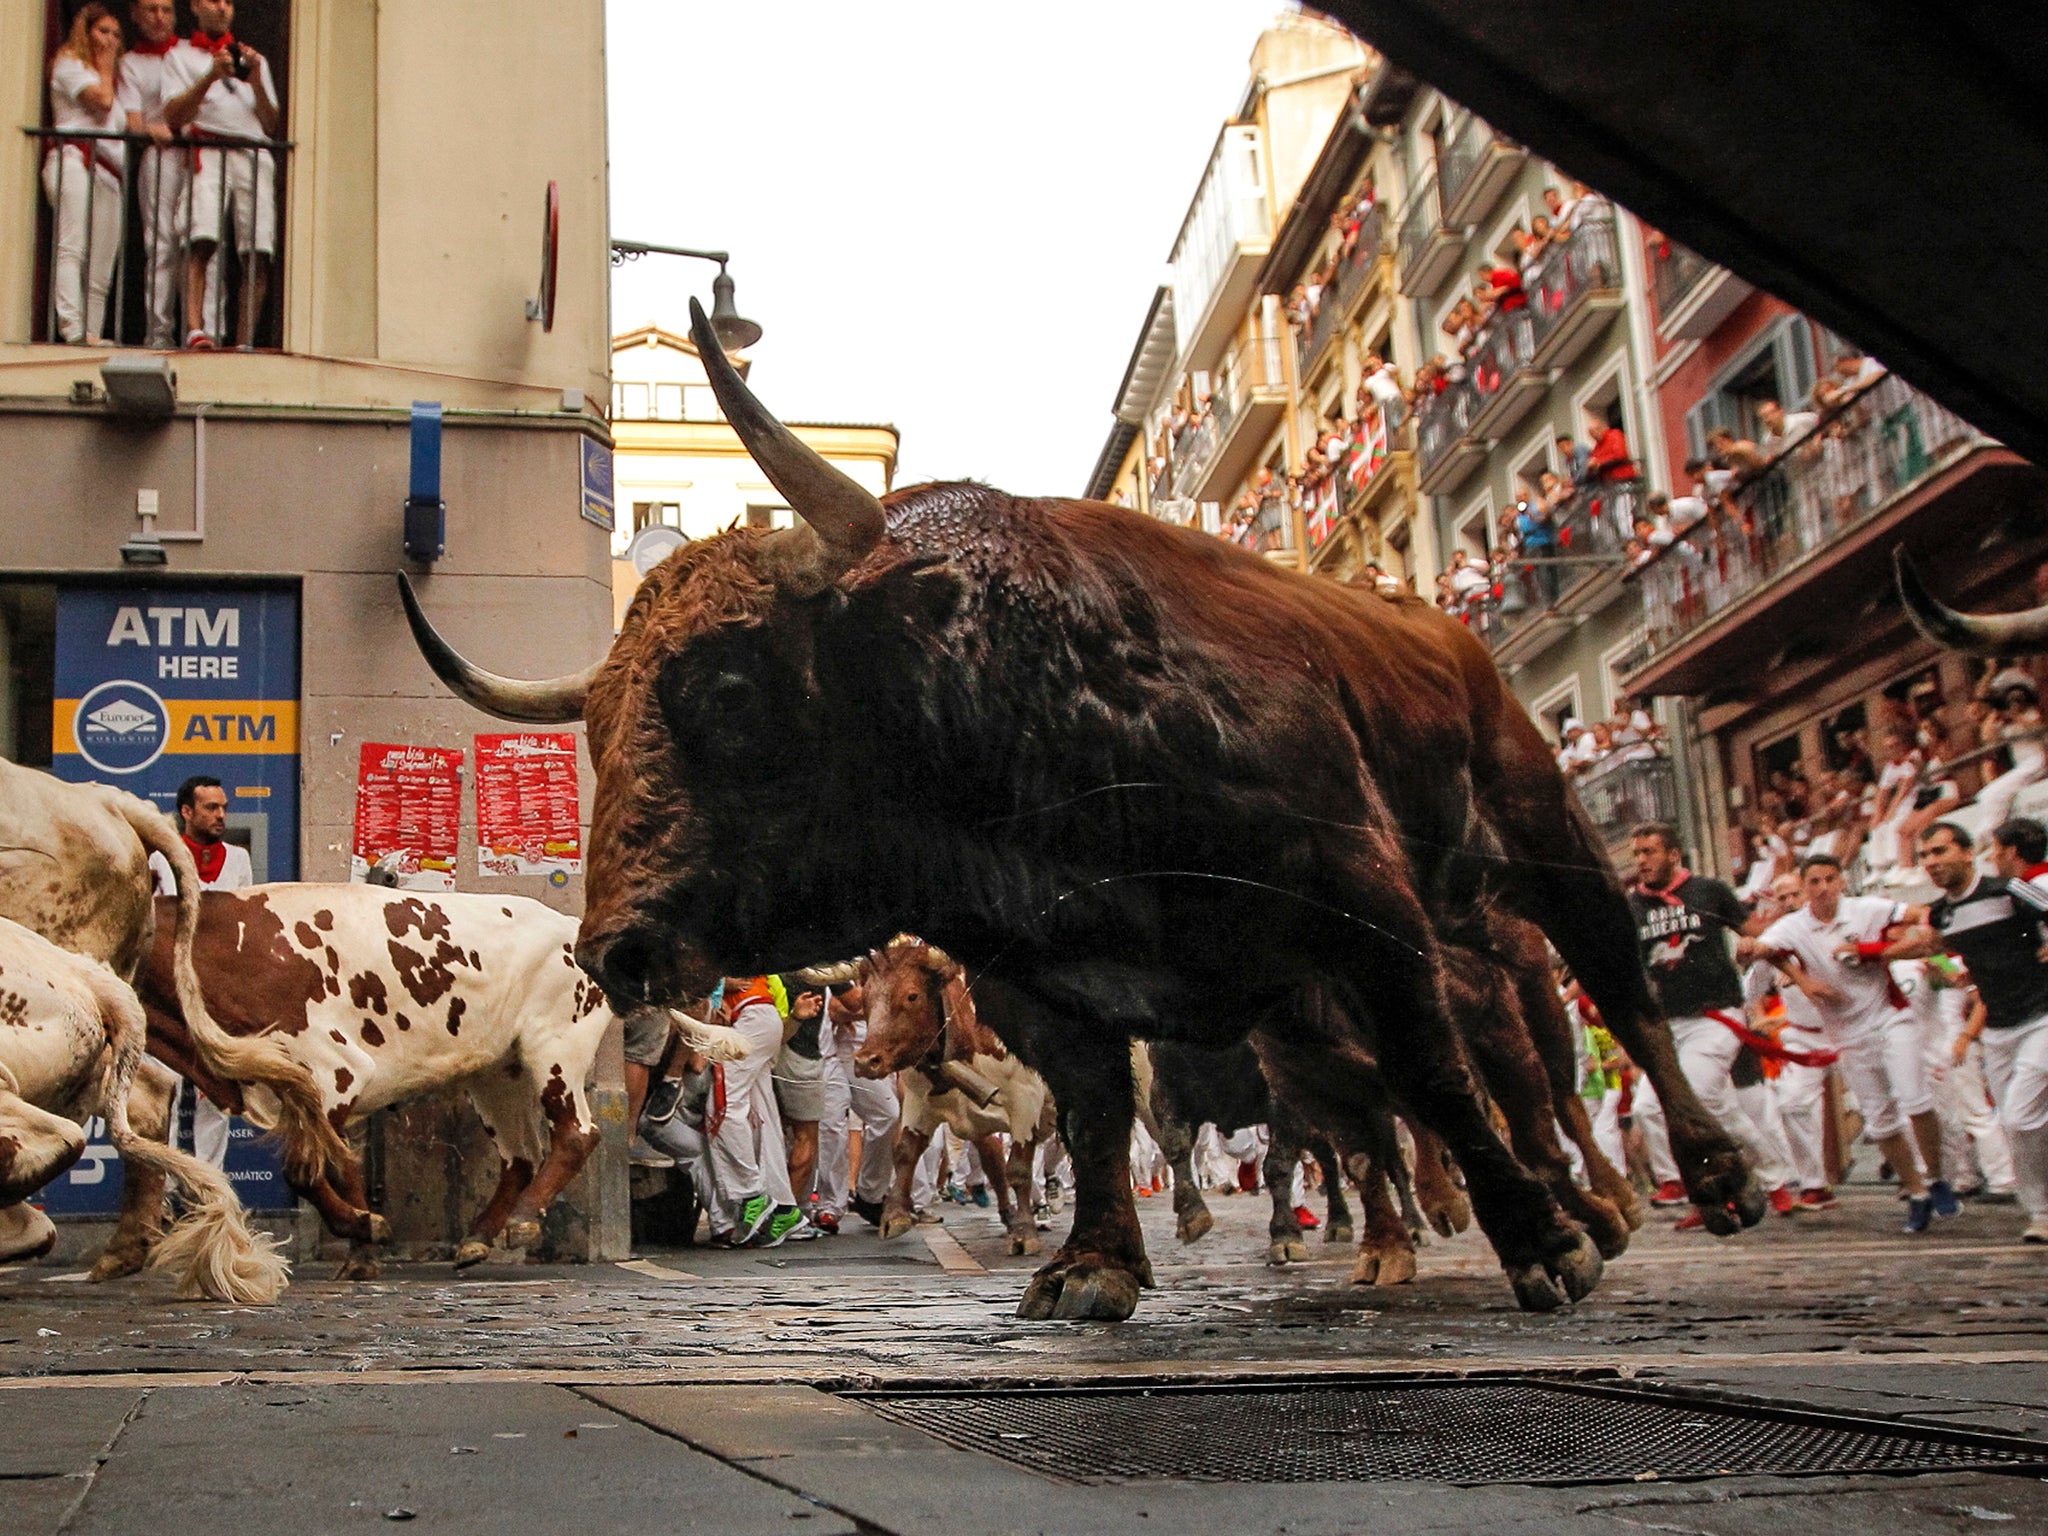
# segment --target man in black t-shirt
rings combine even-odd
[[[1734,1027],[1744,1022],[1743,986],[1731,957],[1730,940],[1747,940],[1758,926],[1727,884],[1684,869],[1675,829],[1664,823],[1651,822],[1635,827],[1630,840],[1638,880],[1628,891],[1644,959],[1669,1023],[1683,1073],[1708,1111],[1743,1147],[1775,1210],[1788,1213],[1792,1206],[1790,1155],[1778,1127],[1767,1113],[1761,1121],[1749,1114],[1738,1097],[1732,1075],[1743,1044]],[[1690,1230],[1703,1224],[1696,1210],[1679,1222],[1678,1230]]]
[[[1927,909],[1925,924],[1911,929],[1887,951],[1887,958],[1911,958],[1945,950],[1964,961],[1986,1012],[1982,1040],[1985,1075],[2013,1156],[2018,1195],[2030,1218],[2023,1241],[2048,1245],[2048,961],[2048,896],[2030,881],[1981,875],[1975,865],[1969,832],[1953,822],[1940,822],[1923,832],[1918,848],[1920,867],[1943,892]]]

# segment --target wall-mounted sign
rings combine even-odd
[[[475,737],[478,871],[484,876],[580,874],[580,809],[575,736],[570,733],[481,734]]]
[[[615,527],[615,499],[612,450],[588,435],[581,439],[581,484],[580,511],[583,518],[608,531]]]
[[[453,890],[460,829],[462,750],[365,742],[360,750],[351,877],[361,882],[375,866],[393,875],[401,889]]]

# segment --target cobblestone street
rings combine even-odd
[[[1263,1263],[1264,1198],[1217,1200],[1218,1230],[1192,1251],[1175,1244],[1164,1197],[1142,1207],[1160,1283],[1126,1325],[1024,1323],[1011,1315],[1030,1261],[1009,1259],[992,1213],[949,1205],[946,1224],[884,1245],[855,1220],[846,1236],[768,1251],[670,1250],[594,1267],[392,1267],[379,1283],[337,1284],[308,1266],[277,1308],[237,1309],[170,1300],[149,1280],[90,1287],[73,1272],[27,1265],[2,1272],[0,1527],[13,1532],[192,1526],[242,1489],[282,1502],[297,1529],[324,1530],[410,1511],[431,1530],[496,1529],[569,1517],[618,1529],[803,1530],[994,1531],[1158,1529],[1162,1516],[1201,1530],[1517,1529],[1608,1527],[1721,1532],[1783,1528],[1791,1499],[1814,1529],[1947,1530],[2010,1520],[2048,1523],[2048,1486],[2032,1476],[1944,1473],[1911,1477],[1724,1478],[1665,1486],[1555,1489],[1315,1482],[1279,1486],[1156,1481],[1076,1487],[944,1443],[832,1394],[875,1386],[1275,1379],[1348,1372],[1568,1373],[1625,1379],[2048,1441],[2048,1254],[2018,1245],[2013,1207],[1980,1207],[1917,1243],[1900,1235],[1890,1192],[1861,1186],[1833,1214],[1778,1220],[1726,1244],[1652,1223],[1587,1303],[1548,1318],[1521,1314],[1476,1236],[1427,1245],[1418,1283],[1385,1291],[1346,1287],[1343,1252],[1282,1272]]]

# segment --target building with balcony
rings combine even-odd
[[[1915,719],[1950,754],[1978,745],[1966,715],[1981,666],[1937,649],[1908,626],[1891,590],[1891,550],[1912,550],[1944,599],[1971,610],[2022,607],[2036,600],[2032,577],[2048,554],[2048,476],[1785,305],[1646,230],[1658,356],[1654,373],[1672,483],[1691,488],[1685,463],[1706,458],[1716,478],[1733,473],[1706,515],[1628,576],[1641,633],[1621,667],[1624,688],[1669,701],[1674,741],[1689,762],[1702,861],[1727,871],[1744,859],[1745,830],[1773,811],[1773,780],[1798,770],[1811,781],[1883,758],[1882,732]],[[1726,431],[1735,449],[1716,458],[1707,434]]]
[[[104,210],[120,241],[106,305],[90,317],[110,346],[66,345],[52,319],[51,215],[43,185],[50,52],[69,9],[61,0],[19,0],[0,9],[1,99],[13,128],[0,155],[0,207],[16,237],[0,244],[0,655],[0,748],[22,762],[131,787],[165,807],[187,773],[214,772],[229,789],[230,836],[249,845],[258,880],[348,878],[361,750],[367,742],[472,749],[474,734],[506,729],[448,695],[410,642],[392,574],[408,569],[442,633],[483,664],[513,676],[578,671],[607,648],[612,620],[605,17],[600,0],[451,7],[334,0],[241,5],[237,29],[266,55],[282,115],[249,182],[250,251],[230,224],[214,258],[222,308],[207,350],[146,349],[142,309],[148,244],[124,192]],[[467,1110],[420,1105],[383,1145],[392,1220],[405,1246],[441,1243],[448,1212],[480,1209],[495,1173]],[[610,1136],[573,1202],[582,1251],[624,1256],[624,1152]],[[473,794],[461,795],[460,884],[581,909],[581,876],[479,874]],[[413,472],[446,506],[444,552],[411,560],[401,545]],[[599,1073],[600,1114],[615,1117],[616,1056]],[[117,137],[93,148],[126,171],[142,152]],[[94,724],[88,697],[101,690],[131,705]],[[413,430],[413,402],[438,403],[441,431]]]
[[[655,526],[675,529],[688,540],[707,537],[732,526],[790,527],[794,519],[786,503],[751,459],[717,407],[692,339],[649,324],[613,338],[611,415],[617,518],[610,545],[615,628],[638,586],[641,574],[628,557],[634,535]],[[892,488],[900,438],[893,425],[789,422],[790,429],[813,450],[879,498]],[[744,377],[751,365],[739,362]]]

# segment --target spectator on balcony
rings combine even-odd
[[[207,140],[266,140],[277,138],[282,118],[268,60],[233,37],[234,0],[190,0],[198,30],[167,56],[168,87],[178,90],[165,107],[166,123],[199,141],[192,175],[185,311],[188,347],[211,348],[230,334],[219,311],[225,296],[225,274],[213,262],[222,237],[231,229],[244,267],[233,333],[237,346],[252,346],[267,294],[268,265],[276,249],[276,171],[271,151],[261,148],[204,147]]]
[[[1617,483],[1638,479],[1638,471],[1632,459],[1625,435],[1620,426],[1610,423],[1604,411],[1598,408],[1588,408],[1586,415],[1589,443],[1585,469],[1587,483]]]
[[[1528,301],[1522,273],[1518,265],[1497,258],[1493,265],[1481,269],[1477,282],[1484,285],[1486,307],[1491,312],[1512,312],[1527,308]],[[1518,253],[1529,237],[1518,226],[1512,233]]]
[[[1640,557],[1631,562],[1636,565],[1646,564],[1659,551],[1673,542],[1674,536],[1667,527],[1660,527],[1658,521],[1647,513],[1636,516],[1632,525],[1633,542],[1642,550]]]
[[[1668,512],[1673,533],[1679,534],[1707,517],[1711,503],[1703,480],[1709,468],[1707,460],[1701,457],[1693,457],[1684,461],[1683,470],[1686,483],[1690,488],[1687,495],[1668,498]]]
[[[1815,425],[1819,418],[1817,412],[1809,411],[1786,412],[1778,401],[1769,398],[1759,401],[1756,407],[1759,424],[1764,432],[1757,445],[1766,458],[1773,458]]]
[[[1564,191],[1555,186],[1547,186],[1542,193],[1542,199],[1556,232],[1556,238],[1562,240],[1568,237],[1578,217],[1581,201],[1577,196],[1568,197]]]
[[[2012,667],[1995,674],[1987,686],[1986,698],[1992,710],[1983,730],[1985,743],[2002,742],[2011,754],[2013,767],[1984,786],[1977,798],[1983,826],[1997,827],[2011,818],[2014,801],[2021,791],[2048,774],[2048,746],[2043,743],[2043,717],[2038,706],[2038,693],[2031,676]]]
[[[113,267],[120,245],[125,157],[119,140],[58,138],[51,143],[42,164],[42,185],[52,207],[54,246],[51,279],[58,338],[69,344],[102,345]],[[52,125],[55,129],[98,133],[117,132],[125,128],[125,113],[117,107],[123,41],[121,22],[101,0],[91,0],[74,15],[68,34],[52,58],[48,79]]]
[[[1590,450],[1587,446],[1580,444],[1568,433],[1559,433],[1555,440],[1560,476],[1574,485],[1581,484],[1586,477]]]
[[[1757,443],[1737,436],[1731,428],[1716,427],[1707,431],[1705,439],[1709,454],[1716,464],[1740,478],[1761,470],[1768,462],[1768,457]]]
[[[1567,717],[1560,728],[1561,745],[1557,754],[1558,767],[1568,777],[1577,777],[1591,764],[1593,748],[1592,739],[1583,721],[1575,717]]]
[[[143,262],[144,345],[162,350],[177,346],[180,335],[178,302],[184,274],[185,204],[189,179],[190,153],[172,146],[175,136],[164,115],[169,96],[168,56],[181,45],[172,0],[133,0],[129,14],[138,38],[121,60],[119,99],[128,133],[147,136],[152,142],[139,156],[137,200],[141,223]]]
[[[1887,372],[1884,366],[1872,357],[1850,350],[1837,353],[1831,368],[1832,382],[1843,395],[1853,395],[1873,383]]]
[[[1557,232],[1548,214],[1536,214],[1531,220],[1530,235],[1539,259],[1548,248],[1557,238]]]
[[[1519,286],[1524,290],[1524,303],[1526,306],[1526,290],[1534,284],[1536,272],[1544,251],[1544,242],[1531,231],[1526,231],[1517,226],[1510,233],[1510,240],[1514,249],[1515,265]]]
[[[1394,368],[1377,353],[1368,353],[1364,362],[1364,372],[1360,387],[1361,402],[1368,397],[1381,414],[1387,430],[1391,432],[1400,424],[1406,414],[1404,393]]]
[[[1617,702],[1614,715],[1610,723],[1614,744],[1618,750],[1635,757],[1648,757],[1660,755],[1663,730],[1640,700],[1624,697]]]
[[[1482,553],[1468,551],[1459,556],[1454,564],[1450,579],[1454,600],[1461,611],[1476,607],[1491,591],[1493,583],[1488,571],[1488,557]]]

